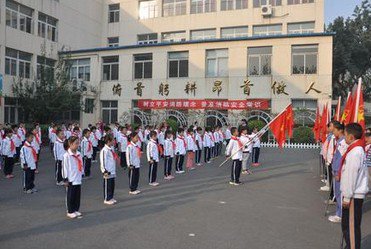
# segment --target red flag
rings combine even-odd
[[[280,114],[271,122],[269,126],[280,148],[283,148],[283,144],[285,143],[285,132],[286,114],[286,110]]]
[[[328,107],[326,103],[325,105],[322,112],[320,124],[320,139],[322,143],[324,143],[326,139],[327,132],[328,114]]]
[[[341,117],[340,117],[341,101],[341,96],[339,96],[337,105],[334,119],[337,121],[341,121],[340,120]]]
[[[353,90],[351,94],[349,91],[348,96],[344,109],[341,120],[342,124],[343,122],[345,126],[346,125],[353,122],[354,116],[354,104],[355,96],[352,96],[355,94],[353,94],[355,89],[353,87]]]
[[[320,140],[320,126],[321,116],[318,105],[317,108],[316,113],[316,117],[313,129],[312,129],[314,134],[315,140],[318,141]]]
[[[294,115],[292,105],[291,103],[286,109],[285,112],[286,112],[285,123],[285,129],[287,130],[287,134],[289,138],[292,138],[293,134],[294,120]]]
[[[364,129],[365,129],[365,125],[364,108],[364,102],[362,88],[362,79],[360,78],[357,86],[357,90],[355,95],[354,102],[353,107],[354,105],[354,114],[352,115],[353,119],[353,122],[359,123],[362,127]]]

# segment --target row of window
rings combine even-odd
[[[6,0],[6,25],[13,28],[32,34],[34,33],[34,10],[28,7],[11,0]],[[38,11],[37,30],[37,34],[41,37],[53,41],[57,41],[57,25],[58,21],[57,19],[42,13]]]
[[[187,0],[162,0],[162,17],[170,16],[185,15],[187,11]],[[160,16],[157,0],[143,0],[139,2],[139,19],[146,19],[155,18]],[[196,14],[203,13],[216,12],[217,0],[190,0],[190,14]],[[248,9],[248,0],[220,0],[220,7],[221,11],[244,9]],[[110,23],[119,22],[120,18],[120,3],[116,4],[110,4],[108,7],[108,22]],[[253,7],[256,8],[261,7],[259,6],[270,4],[274,6],[282,6],[282,0],[253,0]],[[315,0],[287,0],[288,5],[300,4],[313,3]]]

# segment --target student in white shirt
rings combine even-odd
[[[57,135],[56,141],[54,143],[53,151],[55,162],[55,174],[56,184],[62,186],[60,185],[64,185],[63,181],[62,172],[62,165],[63,157],[66,152],[66,151],[64,148],[64,133],[61,129],[57,129],[56,133]]]
[[[138,142],[137,142],[139,147],[143,152],[144,140],[144,136],[141,126],[138,126],[135,130],[136,134],[137,132],[138,138]]]
[[[226,144],[227,146],[230,140],[232,135],[231,134],[230,128],[232,127],[228,126],[227,127],[225,131],[225,136]]]
[[[127,128],[124,126],[120,126],[119,129],[118,138],[117,143],[118,141],[118,149],[120,153],[120,165],[123,169],[127,169],[126,155],[126,151],[128,143],[129,143],[127,135]]]
[[[13,172],[14,162],[14,157],[16,153],[16,149],[14,141],[12,139],[13,135],[13,131],[10,129],[5,129],[5,137],[2,142],[2,154],[4,158],[4,167],[3,169],[5,177],[9,179],[14,178]]]
[[[220,148],[220,142],[221,140],[219,132],[219,127],[217,126],[214,130],[213,134],[215,146],[214,153],[214,157],[218,157],[219,156]]]
[[[188,130],[187,141],[187,161],[186,166],[188,170],[192,170],[196,168],[194,166],[195,162],[195,154],[197,150],[196,139],[193,128],[189,128]]]
[[[187,144],[186,139],[184,136],[184,130],[183,128],[179,128],[177,138],[175,139],[176,149],[175,153],[176,155],[176,159],[175,163],[176,167],[176,173],[179,174],[184,173],[183,167],[184,159],[186,154]]]
[[[56,135],[57,125],[53,124],[52,125],[49,129],[49,134],[50,146],[50,150],[53,154],[54,143],[56,139]]]
[[[229,183],[232,185],[240,185],[241,183],[239,179],[240,178],[242,159],[242,153],[243,145],[239,139],[238,136],[238,131],[236,127],[231,127],[231,132],[232,136],[230,141],[227,146],[225,154],[229,157],[231,156],[232,161],[231,174],[231,179]]]
[[[31,194],[37,192],[37,190],[34,183],[35,178],[35,174],[37,159],[37,154],[35,149],[34,149],[31,144],[34,137],[32,133],[27,133],[25,136],[26,140],[20,151],[20,155],[21,167],[23,170],[23,189],[24,193]]]
[[[211,142],[210,131],[210,127],[206,127],[205,130],[205,132],[203,138],[204,155],[204,159],[205,163],[211,163],[210,158],[211,160]]]
[[[33,140],[31,144],[35,149],[37,153],[37,159],[39,160],[40,157],[41,143],[42,145],[41,136],[39,132],[39,127],[37,125],[33,128],[32,133],[34,135]],[[37,165],[36,163],[36,167],[37,169]]]
[[[118,203],[114,198],[115,183],[116,173],[116,161],[119,159],[113,148],[114,142],[114,138],[112,134],[107,134],[104,139],[105,139],[105,145],[102,149],[100,153],[100,168],[103,175],[103,180],[104,200],[104,204],[111,205]]]
[[[96,127],[94,126],[92,126],[90,130],[91,130],[90,136],[89,139],[91,141],[93,149],[92,156],[92,162],[96,162],[96,157],[98,150],[98,146],[100,138],[99,136],[100,132],[98,132]]]
[[[164,142],[164,173],[165,177],[163,178],[166,180],[170,180],[174,178],[171,173],[172,171],[172,162],[175,154],[176,146],[175,142],[173,140],[173,135],[172,131],[168,130],[167,130],[165,134],[166,138]]]
[[[12,125],[13,134],[12,139],[14,142],[16,149],[16,154],[14,158],[17,162],[19,160],[21,145],[22,147],[22,139],[18,132],[18,126],[16,125]]]
[[[71,136],[65,144],[68,145],[64,148],[68,151],[63,156],[62,166],[63,166],[62,174],[66,188],[67,188],[66,195],[67,217],[72,219],[77,218],[82,218],[82,214],[79,212],[80,206],[81,193],[81,189],[83,170],[83,163],[81,155],[78,151],[79,144],[79,137]]]
[[[259,161],[260,153],[260,140],[259,136],[255,135],[258,133],[258,129],[259,128],[255,127],[252,134],[254,136],[253,140],[252,157],[252,166],[254,166],[256,167],[260,165]]]
[[[160,183],[156,182],[157,176],[157,170],[159,159],[159,146],[157,142],[157,132],[152,130],[149,134],[150,139],[149,139],[146,150],[147,155],[147,159],[149,163],[149,185],[154,186],[158,186],[159,184]]]
[[[248,127],[246,126],[241,126],[240,129],[240,140],[241,142],[244,146],[242,152],[242,174],[250,174],[249,167],[248,168],[250,153],[250,144],[252,144],[252,142],[248,133]]]
[[[138,190],[138,186],[140,174],[140,167],[141,149],[138,144],[138,139],[139,141],[138,135],[136,132],[132,132],[130,136],[130,142],[128,146],[127,145],[126,156],[127,164],[129,168],[129,185],[130,189],[129,194],[136,195],[142,192]]]
[[[195,162],[197,166],[201,166],[201,159],[203,147],[203,138],[202,129],[201,127],[197,127],[195,131],[196,145],[197,149],[195,155]]]
[[[84,129],[82,133],[83,135],[83,137],[81,143],[81,155],[83,159],[84,170],[84,174],[83,177],[85,178],[89,178],[91,174],[91,166],[92,162],[93,146],[91,140],[90,142],[91,131],[88,129]]]

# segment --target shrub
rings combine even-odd
[[[255,119],[253,120],[249,120],[247,124],[247,125],[251,132],[252,132],[255,127],[257,127],[259,131],[260,130],[267,124],[264,121]],[[261,137],[261,141],[265,142],[268,141],[268,133],[266,133]]]
[[[173,119],[168,119],[167,118],[166,123],[171,127],[172,131],[176,132],[178,129],[178,125],[177,121],[176,121]]]
[[[309,127],[305,126],[301,126],[301,127],[294,128],[293,133],[293,137],[291,140],[291,142],[296,143],[315,143],[314,135],[312,129]]]

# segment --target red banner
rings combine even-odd
[[[253,109],[267,109],[271,106],[269,100],[265,99],[238,100],[200,100],[176,99],[168,100],[138,100],[138,108],[143,109],[165,109],[169,108],[178,109],[223,109],[221,110],[228,109],[238,110]]]

